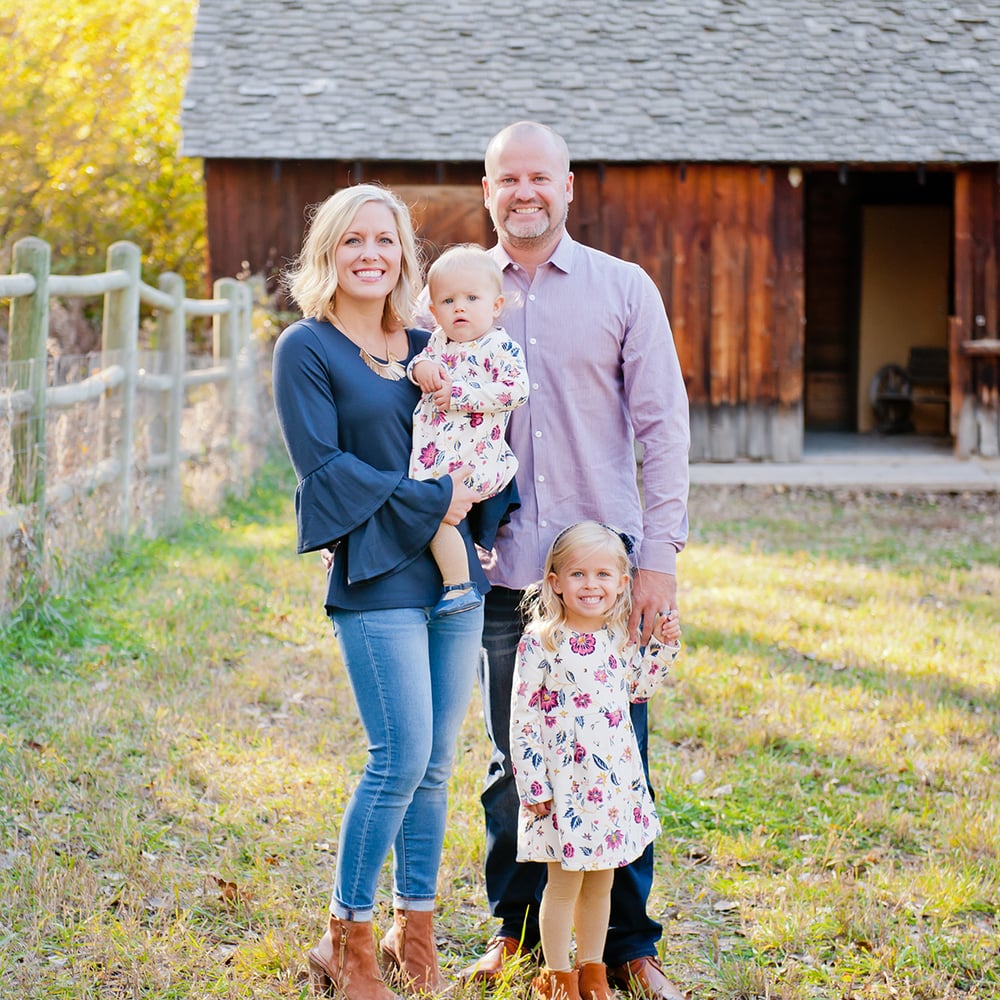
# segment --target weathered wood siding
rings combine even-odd
[[[961,320],[971,339],[1000,337],[1000,283],[998,279],[998,258],[1000,254],[1000,174],[996,165],[958,169],[955,181],[955,284],[956,290],[955,313]]]
[[[406,188],[401,192],[408,202],[420,201],[419,192],[442,184],[445,196],[423,206],[429,217],[423,234],[440,245],[462,241],[491,242],[491,230],[481,197],[481,169],[471,165],[405,165],[379,164],[377,171],[363,164],[340,161],[299,161],[207,160],[205,167],[210,280],[235,275],[243,270],[263,274],[274,291],[279,271],[299,252],[310,206],[318,204],[339,188],[363,181],[376,180],[394,187]],[[459,211],[455,211],[454,191],[478,189],[471,202],[477,211],[470,217],[468,197],[459,201]]]
[[[1000,265],[1000,166],[993,164],[958,169],[955,178],[955,301],[950,348],[950,362],[953,372],[952,432],[956,437],[956,450],[963,455],[978,453],[992,457],[1000,453]],[[970,342],[982,342],[974,352],[964,345]]]
[[[787,171],[754,166],[662,165],[576,167],[576,199],[570,213],[571,224],[587,228],[579,237],[606,251],[640,263],[656,282],[666,303],[692,407],[692,459],[726,461],[739,458],[794,460],[802,455],[802,361],[804,321],[802,193],[788,183]]]
[[[803,188],[790,185],[786,169],[738,165],[576,165],[569,229],[579,240],[643,266],[659,287],[670,317],[692,408],[692,459],[729,461],[737,458],[797,460],[802,448],[804,305]],[[306,208],[345,184],[374,179],[397,189],[410,204],[431,254],[456,241],[493,242],[492,228],[482,203],[481,168],[476,164],[415,164],[286,162],[274,164],[221,159],[206,163],[211,276],[262,271],[270,282],[301,245]]]

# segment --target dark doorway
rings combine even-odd
[[[849,168],[812,169],[805,175],[805,280],[804,423],[806,431],[869,431],[874,426],[867,391],[873,372],[886,359],[905,364],[909,347],[946,344],[947,316],[951,309],[953,177],[949,172],[911,169],[873,171]],[[915,320],[905,314],[923,295],[926,301]],[[918,427],[932,433],[945,430],[939,413],[937,421]]]

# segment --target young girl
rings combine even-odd
[[[555,1000],[608,1000],[612,997],[602,956],[610,913],[610,894],[615,869],[636,859],[660,831],[630,719],[629,703],[647,700],[662,683],[679,650],[680,627],[675,612],[658,618],[646,649],[630,645],[626,625],[631,610],[629,540],[604,524],[585,520],[564,530],[554,541],[547,556],[544,578],[525,597],[529,623],[519,645],[511,701],[511,758],[520,799],[517,860],[547,862],[547,881],[540,907],[540,934],[545,967],[533,983],[538,996]],[[576,927],[577,969],[570,964],[571,930]]]

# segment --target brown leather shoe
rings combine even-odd
[[[521,947],[519,941],[512,937],[497,935],[491,939],[485,952],[476,962],[459,972],[458,978],[462,983],[498,980],[503,975],[507,964],[519,962],[530,953]]]
[[[608,977],[612,985],[626,990],[638,1000],[686,1000],[685,995],[668,980],[658,959],[654,956],[645,956],[630,960],[624,964],[608,969]]]

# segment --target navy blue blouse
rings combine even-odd
[[[273,391],[280,429],[298,480],[295,498],[299,554],[337,546],[328,582],[326,608],[357,610],[433,606],[440,594],[442,578],[427,547],[451,502],[452,479],[419,481],[406,478],[412,439],[412,416],[420,391],[406,378],[393,382],[377,376],[361,360],[358,347],[329,322],[305,318],[288,327],[276,341],[273,357]],[[466,542],[472,578],[484,593],[489,588],[476,555],[467,518],[459,527]],[[407,330],[409,345],[407,363],[427,344],[427,331]],[[493,537],[480,538],[490,548]]]

